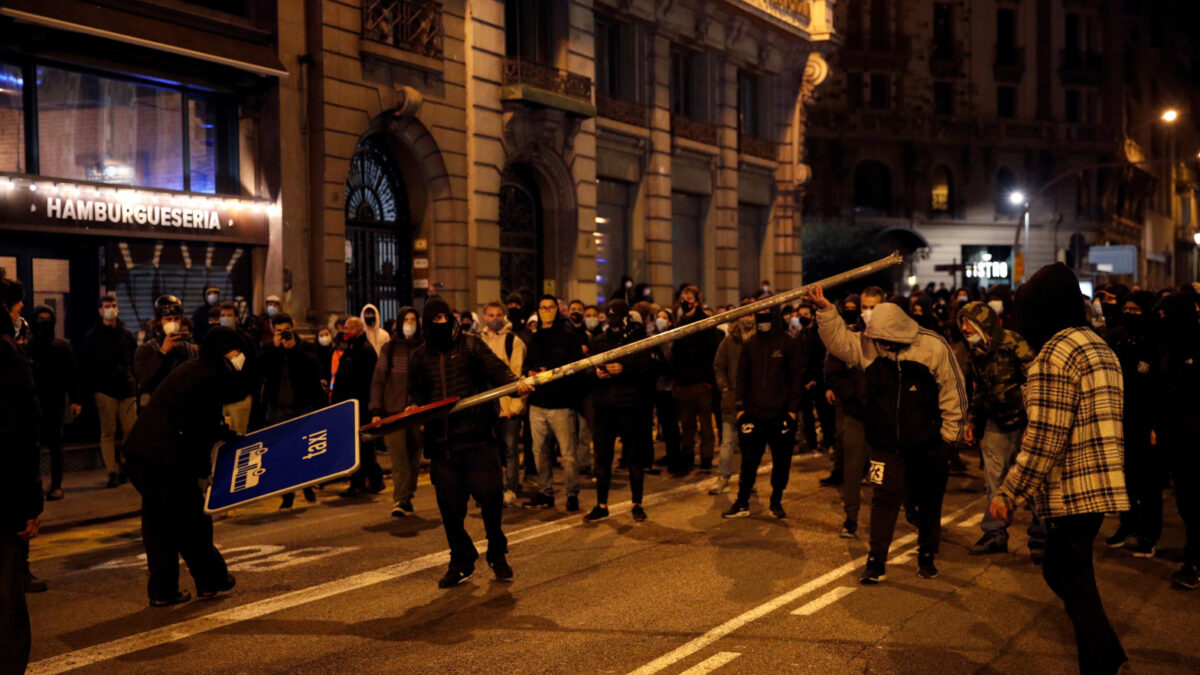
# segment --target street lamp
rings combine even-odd
[[[1021,205],[1025,203],[1026,198],[1023,192],[1018,190],[1010,193],[1008,197],[1010,204],[1015,205]]]
[[[1161,120],[1167,123],[1172,123],[1176,121],[1179,117],[1179,113],[1175,108],[1171,108],[1164,111],[1161,115]]]
[[[1200,247],[1200,231],[1197,231],[1193,236],[1193,240],[1196,245],[1196,246]]]

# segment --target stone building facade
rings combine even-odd
[[[624,274],[647,285],[661,302],[683,281],[697,283],[714,302],[734,302],[765,278],[784,288],[800,281],[798,193],[812,172],[803,161],[805,105],[828,71],[823,55],[835,42],[832,1],[782,0],[476,0],[310,0],[279,4],[279,53],[290,72],[279,88],[283,236],[280,248],[285,307],[316,322],[375,301],[385,315],[437,291],[458,307],[473,307],[515,291],[532,298],[545,292],[592,302],[606,297]]]

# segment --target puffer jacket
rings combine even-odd
[[[852,333],[834,307],[817,313],[820,337],[830,353],[849,365],[863,368],[866,380],[863,423],[868,443],[877,450],[917,456],[941,449],[942,443],[955,443],[961,440],[966,413],[966,399],[962,374],[945,341],[937,334],[920,327],[895,303],[882,303],[876,307],[871,321],[863,333]],[[883,345],[890,345],[892,350],[884,350]]]
[[[982,434],[987,421],[992,421],[1002,432],[1010,432],[1024,427],[1027,422],[1022,387],[1027,379],[1025,374],[1035,355],[1025,340],[1016,332],[1003,328],[998,316],[990,306],[983,302],[973,301],[963,306],[958,313],[958,323],[970,322],[984,340],[970,349],[969,359],[973,388],[969,410],[976,435]]]
[[[772,328],[765,332],[759,331],[747,340],[739,359],[736,392],[737,408],[755,418],[772,418],[789,412],[794,413],[800,411],[804,384],[796,375],[796,352],[794,343],[783,324],[778,310],[772,309]]]

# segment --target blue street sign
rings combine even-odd
[[[215,513],[254,501],[347,476],[359,468],[358,401],[350,400],[251,433],[238,441],[222,444],[217,451],[213,469],[213,480],[207,494],[205,511]]]

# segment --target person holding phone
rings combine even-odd
[[[150,323],[150,336],[134,353],[134,373],[137,380],[141,406],[146,406],[157,388],[176,367],[185,362],[198,358],[198,351],[191,339],[191,328],[184,320],[182,304],[175,295],[163,295],[156,299],[154,305],[155,317]]]

